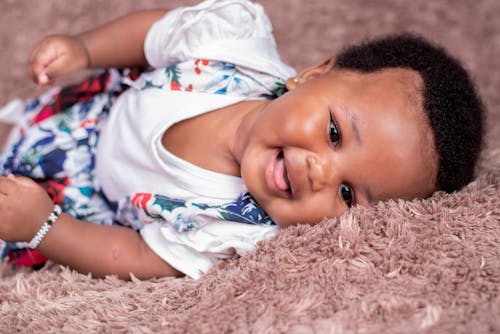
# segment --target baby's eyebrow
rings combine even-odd
[[[361,147],[363,143],[361,137],[359,129],[359,119],[348,107],[344,105],[342,109],[348,122],[352,129],[353,134],[356,142]],[[374,198],[370,189],[365,183],[361,187],[363,193],[369,205],[374,202]]]
[[[369,205],[370,205],[374,202],[374,198],[370,189],[366,184],[363,184],[361,188]]]
[[[353,113],[348,108],[344,106],[343,110],[346,115],[347,120],[348,119],[354,135],[354,137],[358,145],[362,146],[362,142],[358,124],[359,124],[359,120],[357,116]]]

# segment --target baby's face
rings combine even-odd
[[[354,205],[369,205],[375,202],[395,198],[409,199],[428,196],[434,191],[437,172],[437,157],[431,130],[422,109],[421,79],[417,72],[404,69],[393,68],[367,74],[336,69],[320,75],[316,72],[304,73],[303,82],[296,86],[289,80],[287,84],[291,90],[281,97],[269,103],[257,118],[250,133],[250,139],[241,160],[241,174],[251,194],[277,224],[283,227],[297,223],[314,224],[326,218],[339,216]]]

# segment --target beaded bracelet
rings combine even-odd
[[[51,213],[46,221],[41,227],[32,240],[28,243],[28,247],[32,249],[34,249],[38,247],[40,243],[48,232],[61,213],[62,211],[60,206],[56,204],[53,209]]]

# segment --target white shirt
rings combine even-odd
[[[167,151],[161,144],[162,135],[174,123],[248,99],[245,95],[226,95],[172,91],[161,89],[136,90],[130,89],[113,105],[108,123],[101,133],[97,156],[97,171],[104,192],[112,201],[134,192],[147,192],[164,194],[171,197],[211,204],[220,204],[233,200],[247,189],[240,178],[206,170],[178,158]],[[145,55],[150,65],[160,68],[195,59],[219,60],[235,64],[241,72],[247,75],[264,87],[269,87],[278,78],[284,81],[296,73],[282,62],[277,52],[271,25],[261,6],[245,0],[232,0],[222,1],[210,0],[193,7],[180,8],[170,12],[152,26],[145,40]],[[251,225],[220,220],[206,223],[201,229],[190,232],[178,232],[171,227],[155,223],[145,225],[141,230],[142,237],[153,250],[173,267],[194,278],[210,269],[218,259],[230,257],[252,249],[258,241],[276,235],[278,227]],[[150,79],[155,82],[154,72]]]

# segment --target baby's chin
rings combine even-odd
[[[285,228],[289,226],[298,224],[296,219],[291,219],[287,217],[283,217],[283,214],[279,213],[276,213],[263,206],[262,207],[264,210],[275,224],[281,228]]]
[[[283,215],[277,214],[268,213],[274,223],[280,227],[283,228],[296,225],[315,225],[327,218],[317,219],[319,218],[314,218],[300,217],[300,215],[296,215],[292,217],[284,217]]]

